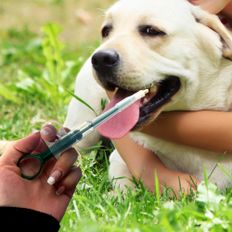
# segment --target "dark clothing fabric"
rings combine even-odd
[[[1,227],[0,231],[3,232],[13,232],[17,231],[22,232],[38,232],[36,231],[45,232],[56,232],[58,231],[60,226],[58,221],[52,216],[41,212],[35,211],[30,209],[13,207],[0,207],[0,223]]]

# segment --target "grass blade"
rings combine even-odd
[[[8,100],[18,104],[20,103],[19,99],[6,87],[2,84],[0,82],[0,96],[1,96]]]
[[[232,182],[232,176],[226,169],[222,164],[218,163],[217,165],[223,173],[226,177],[227,176]]]
[[[97,115],[97,112],[85,101],[70,91],[68,90],[66,90],[67,92],[73,96],[73,97],[84,105]]]
[[[155,193],[158,205],[159,207],[160,205],[160,196],[161,198],[160,190],[160,186],[158,176],[156,170],[155,173]]]

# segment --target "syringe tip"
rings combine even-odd
[[[149,91],[149,89],[146,89],[142,91],[145,93],[143,94],[147,94]]]
[[[137,92],[133,95],[137,100],[142,98],[146,96],[145,95],[150,91],[147,89],[143,90],[141,90]]]

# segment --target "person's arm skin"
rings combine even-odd
[[[59,222],[63,216],[77,184],[81,176],[81,171],[79,167],[74,167],[70,159],[65,165],[63,159],[67,160],[69,156],[76,159],[77,155],[75,149],[69,149],[63,153],[59,161],[54,158],[48,161],[43,170],[40,176],[33,180],[22,179],[20,170],[17,164],[19,158],[24,154],[36,152],[42,152],[45,148],[41,138],[52,141],[56,137],[55,130],[52,126],[48,126],[43,129],[43,133],[37,132],[25,138],[12,143],[8,147],[4,154],[0,158],[0,174],[1,178],[0,185],[0,207],[9,207],[24,208],[33,210],[53,216]],[[59,170],[63,173],[52,186],[47,183],[47,179],[54,170]],[[14,223],[14,218],[12,218],[12,223]],[[25,225],[27,219],[25,217]]]
[[[222,11],[221,13],[228,17],[230,20],[231,23],[232,19],[232,0],[230,0],[228,4],[226,6]]]
[[[143,128],[143,132],[153,136],[157,137],[177,143],[189,146],[196,147],[221,153],[228,152],[228,156],[232,151],[232,130],[229,128],[232,128],[232,112],[202,111],[197,112],[175,112],[163,113],[152,123],[148,127]]]
[[[163,189],[162,186],[171,187],[178,196],[180,190],[185,193],[189,193],[191,187],[193,190],[199,182],[196,178],[188,174],[175,171],[166,168],[160,160],[152,151],[148,150],[141,146],[137,144],[127,135],[122,138],[113,141],[115,147],[123,159],[126,163],[131,173],[137,180],[141,180],[148,189],[148,190],[153,191],[155,190],[155,175],[156,173],[159,180],[161,193]],[[181,189],[179,188],[181,184]]]
[[[208,12],[216,14],[222,11],[222,10],[226,10],[227,4],[228,6],[230,2],[231,4],[231,0],[212,0],[214,1],[210,0],[190,0],[188,1],[195,5],[200,5],[201,8],[208,11]]]

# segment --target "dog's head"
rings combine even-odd
[[[155,118],[155,112],[159,112],[165,108],[169,107],[176,110],[184,108],[186,91],[191,90],[191,94],[188,94],[188,98],[193,98],[200,81],[202,68],[213,68],[209,72],[214,72],[217,67],[221,62],[223,56],[230,59],[232,58],[232,42],[229,34],[224,27],[216,17],[192,5],[184,0],[120,0],[107,11],[102,28],[102,33],[103,43],[92,56],[92,63],[95,77],[106,90],[111,90],[119,89],[118,92],[125,94],[148,88],[150,91],[146,98],[141,101],[140,108],[140,115],[136,126],[140,126]]]

